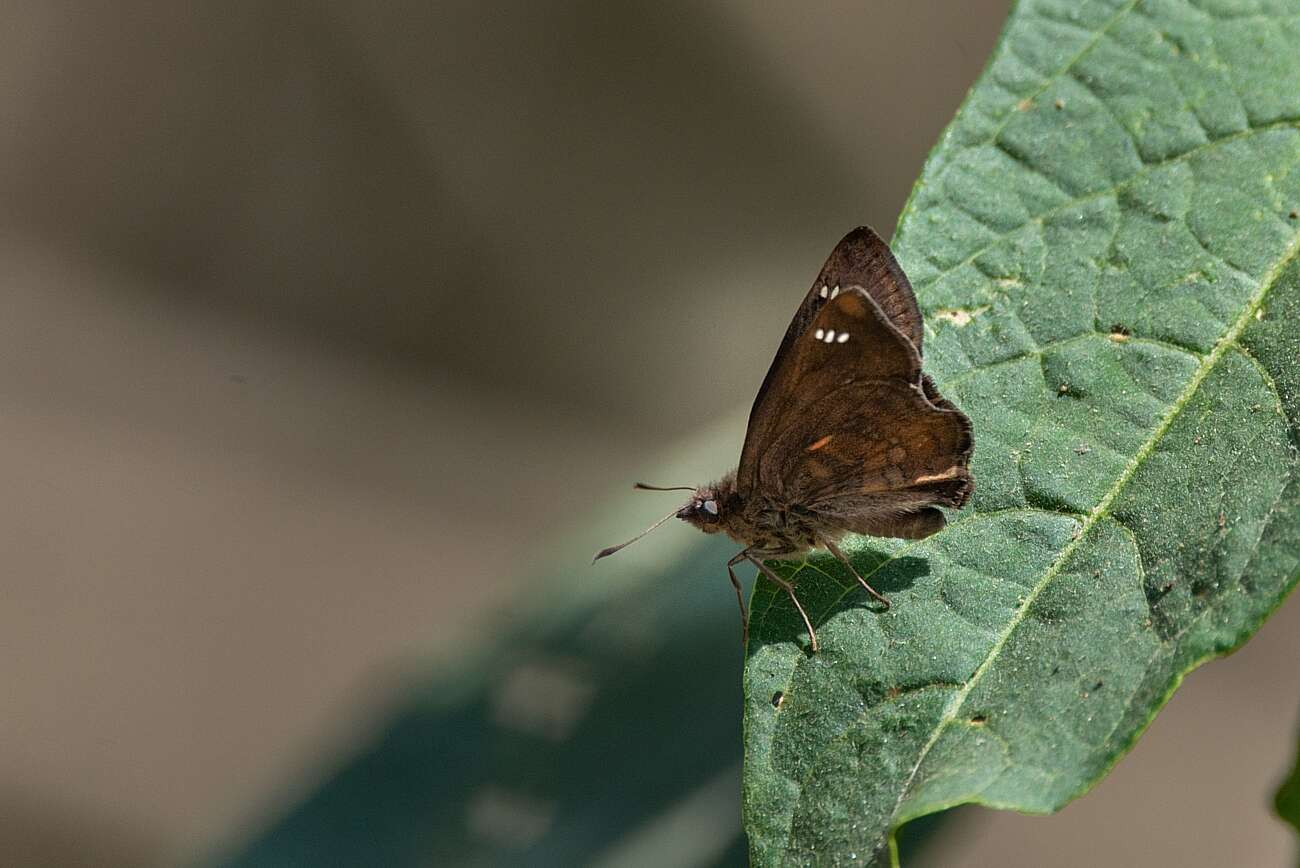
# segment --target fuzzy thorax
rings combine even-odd
[[[677,517],[710,534],[721,532],[757,554],[767,557],[782,557],[801,554],[817,546],[827,537],[838,539],[842,531],[819,520],[815,514],[796,506],[783,506],[757,498],[745,499],[736,491],[735,476],[733,472],[715,483],[698,488],[690,500],[676,513]]]

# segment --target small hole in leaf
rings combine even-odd
[[[987,716],[983,714],[975,714],[969,720],[970,724],[977,726],[983,726],[987,721]]]
[[[784,699],[784,695],[782,691],[778,691],[772,695],[771,702],[773,707],[778,709],[782,706]]]

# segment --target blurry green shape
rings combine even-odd
[[[1253,2],[1021,0],[990,63],[928,161],[899,226],[895,247],[927,315],[926,368],[974,421],[976,495],[946,531],[920,542],[856,540],[851,557],[894,606],[883,615],[832,558],[786,565],[817,628],[822,653],[810,656],[802,624],[784,595],[766,581],[756,587],[746,673],[745,820],[754,864],[859,864],[881,859],[892,831],[908,821],[966,802],[1039,814],[1055,811],[1093,786],[1130,747],[1190,670],[1241,645],[1282,601],[1300,576],[1300,218],[1300,0]]]
[[[739,811],[739,722],[741,655],[738,616],[721,564],[726,551],[701,540],[657,576],[614,597],[552,611],[503,637],[467,672],[452,672],[416,691],[372,741],[310,797],[222,866],[290,866],[587,865],[639,833],[653,839],[656,823],[664,824],[685,864],[720,865],[742,853]],[[669,815],[684,800],[705,815],[674,826]],[[584,560],[572,566],[601,580]],[[702,790],[714,797],[690,800]]]
[[[733,547],[683,532],[690,548],[619,592],[601,599],[559,602],[506,634],[464,671],[451,670],[405,696],[380,731],[310,796],[234,852],[209,864],[232,868],[314,868],[318,866],[574,866],[740,866],[748,863],[740,821],[740,724],[742,652],[738,611],[722,565]],[[591,569],[584,559],[571,567],[593,583],[614,578]]]
[[[1300,833],[1300,738],[1297,738],[1297,750],[1293,768],[1288,778],[1282,783],[1275,797],[1274,805],[1278,816],[1293,826],[1297,833]],[[1300,865],[1299,858],[1296,865]]]

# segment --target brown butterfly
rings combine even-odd
[[[815,631],[792,586],[765,563],[765,559],[794,559],[822,546],[844,564],[870,594],[888,608],[889,600],[870,586],[836,544],[845,533],[912,539],[927,537],[946,526],[940,507],[960,508],[972,494],[973,480],[967,466],[974,442],[969,418],[939,394],[932,380],[922,372],[923,319],[909,282],[885,242],[869,227],[854,229],[836,246],[794,316],[752,407],[738,469],[709,486],[662,488],[637,483],[638,489],[694,491],[690,501],[626,543],[601,550],[594,561],[614,553],[675,516],[709,533],[724,532],[745,548],[726,563],[748,635],[745,605],[734,567],[746,559],[788,594],[805,622],[813,651],[819,649]]]

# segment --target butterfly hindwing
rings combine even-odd
[[[923,321],[910,284],[886,243],[869,227],[862,226],[850,231],[835,247],[793,316],[772,363],[754,401],[741,460],[741,479],[743,483],[747,463],[751,464],[764,436],[769,434],[778,405],[785,404],[781,397],[772,395],[784,365],[783,361],[810,327],[816,316],[829,302],[852,286],[860,287],[876,302],[881,312],[915,348],[918,357],[922,350]]]
[[[936,408],[916,385],[896,380],[857,380],[843,385],[818,399],[790,421],[760,461],[758,490],[782,502],[797,503],[814,512],[833,517],[847,529],[878,535],[894,535],[866,529],[893,517],[935,505],[961,507],[970,493],[970,477],[965,465],[972,446],[970,423],[959,410]]]

